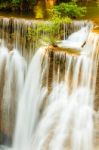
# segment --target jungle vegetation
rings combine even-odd
[[[0,11],[7,11],[14,12],[12,11],[25,12],[30,12],[34,14],[35,14],[36,19],[37,18],[43,18],[48,16],[48,11],[51,7],[53,12],[54,13],[58,13],[56,14],[60,13],[60,15],[64,15],[63,14],[72,18],[74,18],[78,17],[83,16],[85,12],[85,8],[81,7],[83,2],[85,6],[87,2],[88,3],[91,3],[89,2],[93,0],[0,0]],[[92,1],[97,1],[97,2],[99,5],[99,1],[98,0],[94,0]],[[52,7],[55,6],[54,8]]]

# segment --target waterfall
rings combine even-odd
[[[26,59],[29,64],[32,58],[32,57],[36,51],[37,47],[38,49],[39,42],[37,41],[34,42],[30,37],[29,39],[28,33],[29,29],[31,29],[30,32],[31,35],[31,30],[35,31],[38,30],[39,25],[39,21],[31,20],[22,19],[12,18],[0,18],[0,39],[3,39],[5,41],[4,45],[6,42],[6,47],[11,50],[14,48],[19,50],[21,55]],[[91,25],[91,22],[85,21],[75,21],[71,23],[63,24],[61,25],[59,31],[55,31],[58,32],[59,32],[63,35],[62,36],[63,39],[65,35],[65,39],[67,39],[67,38],[72,32],[76,31],[82,27],[86,26],[87,24]],[[48,24],[48,21],[42,21],[43,23]],[[44,30],[41,34],[42,34],[43,37],[44,32]],[[66,28],[64,30],[64,26],[65,24]],[[37,36],[39,35],[34,35]]]
[[[23,60],[16,50],[13,50],[15,51],[9,53],[6,64],[5,69],[5,79],[4,77],[5,83],[3,89],[3,96],[2,105],[3,111],[2,109],[3,124],[2,122],[3,126],[3,127],[5,131],[2,132],[9,133],[9,136],[11,136],[13,135],[13,131],[15,126],[15,120],[16,114],[17,102],[18,104],[17,100],[18,100],[22,90],[24,84],[25,72],[25,68],[26,68],[24,60]]]
[[[34,43],[27,38],[27,34],[28,28],[32,27],[35,31],[38,28],[37,23],[38,21],[29,20],[12,18],[0,18],[0,89],[0,133],[3,137],[4,141],[2,139],[1,144],[4,146],[0,146],[0,150],[93,150],[99,147],[99,145],[95,146],[97,130],[96,124],[95,119],[98,118],[97,113],[94,108],[95,108],[96,99],[95,98],[97,77],[98,73],[97,72],[99,56],[98,57],[99,45],[99,34],[92,32],[92,25],[88,24],[88,22],[81,21],[81,22],[76,21],[70,24],[62,24],[58,32],[64,31],[62,37],[63,41],[59,45],[59,47],[46,47],[42,46],[36,50],[35,44],[38,44],[38,40]],[[73,49],[73,53],[68,53],[68,49]],[[80,50],[80,53],[79,53],[74,49]],[[42,32],[43,37],[44,32]]]
[[[13,149],[18,150],[42,150],[40,149],[47,150],[62,150],[66,149],[77,150],[93,150],[94,146],[94,124],[93,119],[94,115],[94,92],[96,79],[98,54],[99,47],[97,48],[99,37],[97,34],[90,32],[86,44],[83,48],[83,52],[84,51],[88,50],[88,55],[81,54],[80,56],[76,55],[72,56],[63,52],[48,51],[47,48],[40,48],[37,52],[33,57],[28,73],[22,96],[19,103],[17,121]]]
[[[11,141],[10,138],[13,137],[13,134],[15,127],[16,113],[18,100],[20,96],[21,92],[23,88],[26,71],[26,64],[25,60],[21,56],[17,50],[13,49],[14,50],[9,52],[8,49],[1,44],[0,49],[0,129],[1,139],[0,143],[7,144],[9,145]],[[4,137],[6,137],[7,138],[3,140]]]
[[[93,150],[94,146],[93,140],[94,128],[93,120],[94,112],[93,106],[95,82],[96,75],[97,69],[97,56],[98,55],[94,56],[97,51],[99,50],[99,46],[97,50],[97,43],[98,45],[99,36],[92,33],[90,33],[86,46],[91,48],[89,53],[91,56],[82,55],[78,57],[73,57],[69,56],[69,57],[62,55],[58,53],[60,61],[65,57],[66,61],[65,60],[65,65],[66,69],[68,67],[67,71],[65,73],[64,79],[63,81],[59,80],[53,84],[52,85],[52,90],[47,99],[47,106],[46,106],[38,125],[37,129],[34,134],[33,149],[38,150],[42,150],[40,149],[47,150],[45,149],[54,150],[62,150],[66,149],[79,150]],[[59,71],[59,74],[57,71],[56,76],[58,76],[58,79],[61,78],[61,71]],[[58,67],[62,67],[63,65],[61,62]],[[56,65],[54,61],[53,59],[53,65]],[[71,80],[71,83],[67,84],[70,80]]]
[[[43,72],[42,71],[41,67],[43,59],[43,56],[45,53],[43,48],[40,48],[34,56],[32,61],[27,75],[27,79],[25,84],[23,92],[22,97],[20,97],[19,108],[18,114],[16,128],[15,141],[15,147],[17,147],[17,149],[23,149],[24,146],[24,149],[29,149],[28,140],[31,144],[31,137],[32,135],[39,118],[39,113],[40,106],[39,106],[41,102],[40,102],[42,98],[41,97],[43,93],[42,94],[41,87],[41,82],[42,76],[41,76]],[[21,124],[22,119],[24,124]],[[30,126],[28,129],[28,125],[30,124]],[[24,145],[24,142],[28,144]],[[27,106],[27,110],[26,112],[26,108]]]

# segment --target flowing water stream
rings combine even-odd
[[[99,146],[98,141],[99,143],[99,126],[98,107],[96,113],[95,108],[97,107],[95,104],[97,93],[98,86],[96,89],[97,82],[98,68],[99,55],[98,57],[99,45],[99,34],[92,31],[92,24],[86,21],[82,21],[80,22],[76,21],[68,25],[64,23],[62,28],[63,32],[63,41],[59,45],[62,49],[61,51],[58,47],[54,47],[50,48],[45,46],[36,49],[37,40],[35,44],[31,41],[28,41],[26,34],[29,27],[31,27],[37,31],[37,22],[23,19],[17,19],[1,18],[0,21],[0,90],[0,143],[1,145],[0,150],[98,150]],[[69,53],[65,50],[64,52],[64,47],[67,48],[71,48],[71,47],[80,51],[79,55],[74,49],[74,53]],[[99,102],[99,96],[98,99]]]

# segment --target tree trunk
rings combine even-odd
[[[56,4],[57,0],[45,0],[46,6],[46,8],[50,8],[54,6]]]
[[[46,5],[45,0],[37,0],[37,1],[36,5],[34,9],[36,10],[34,10],[35,12],[35,18],[40,19],[44,18],[46,15]]]
[[[35,18],[39,18],[37,19],[43,18],[47,16],[47,12],[46,9],[48,9],[55,5],[58,0],[38,0],[36,1],[35,12]]]

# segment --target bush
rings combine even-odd
[[[46,44],[56,45],[56,41],[61,39],[61,37],[63,34],[63,32],[60,32],[60,25],[66,23],[70,23],[71,21],[71,19],[67,17],[68,18],[62,18],[56,17],[56,18],[50,21],[46,22],[38,22],[37,25],[37,29],[28,28],[28,35],[27,35],[29,39],[33,41],[33,42],[37,42],[35,41],[39,40],[39,44],[41,40],[41,43],[44,42],[48,43]],[[45,34],[42,34],[43,33]]]
[[[21,3],[20,0],[12,0],[12,4],[16,4],[16,5]]]
[[[40,40],[52,45],[56,45],[56,41],[60,40],[62,36],[61,34],[63,34],[63,31],[60,31],[60,25],[63,25],[65,23],[70,23],[71,21],[70,17],[71,18],[75,18],[80,17],[84,15],[86,11],[86,8],[85,7],[81,7],[76,4],[76,0],[71,1],[73,2],[66,3],[62,3],[58,5],[55,6],[49,10],[49,21],[48,23],[40,22],[37,24],[37,30],[30,28],[28,30],[28,35],[29,39],[33,41],[34,42],[38,41],[37,40],[41,41]],[[62,28],[61,30],[63,30]],[[43,33],[45,34],[42,34]]]
[[[61,17],[62,17],[62,18],[67,16],[68,17],[72,18],[76,18],[84,16],[86,12],[86,7],[81,7],[76,4],[76,2],[70,2],[68,3],[60,3],[60,4],[55,6],[51,9],[49,11],[49,16],[53,16],[55,19],[56,16]]]

